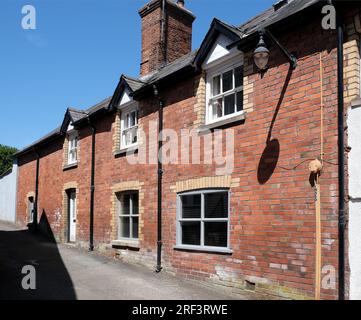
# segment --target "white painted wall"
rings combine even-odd
[[[1,178],[0,179],[0,220],[5,221],[11,222],[15,222],[16,216],[16,201],[17,179],[17,166],[18,165],[14,164],[11,172]]]
[[[359,106],[351,108],[348,113],[349,139],[349,145],[352,149],[349,155],[349,194],[351,199],[349,205],[349,246],[350,276],[350,299],[355,300],[361,299],[361,142],[361,102]]]

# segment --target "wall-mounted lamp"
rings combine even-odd
[[[289,53],[287,49],[279,43],[277,39],[267,30],[260,30],[259,33],[260,38],[256,48],[253,54],[254,61],[256,65],[261,71],[266,71],[270,55],[270,52],[266,45],[265,40],[264,42],[264,37],[266,37],[272,41],[280,50],[286,57],[290,63],[293,70],[297,67],[297,59],[294,55]]]
[[[261,70],[266,70],[268,63],[270,55],[270,52],[266,45],[266,43],[264,41],[263,34],[260,34],[260,39],[258,44],[253,54],[254,61],[257,67]]]
[[[253,58],[256,65],[261,71],[267,70],[267,67],[270,56],[270,51],[266,44],[265,39],[273,42],[280,50],[285,56],[289,62],[293,70],[297,67],[297,60],[296,56],[292,54],[283,46],[282,46],[269,30],[265,29],[260,29],[258,32],[259,40],[256,48],[253,53]],[[227,46],[227,49],[230,50],[237,46],[239,50],[247,52],[250,48],[249,46],[254,38],[254,34],[243,38],[234,42]]]

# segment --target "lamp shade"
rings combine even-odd
[[[255,50],[253,55],[254,61],[257,67],[261,70],[265,70],[267,67],[269,61],[270,53],[269,49],[267,48],[262,36],[261,34],[259,42],[256,49]]]

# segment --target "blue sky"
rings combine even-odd
[[[0,25],[0,143],[21,148],[31,143],[61,124],[67,106],[86,109],[112,94],[122,73],[134,76],[139,75],[140,51],[140,20],[137,11],[149,0],[1,0]],[[193,49],[198,48],[215,16],[234,25],[238,25],[271,6],[276,0],[186,0],[186,5],[197,17],[194,25]],[[37,30],[24,30],[21,26],[22,15],[21,8],[28,3],[36,8]]]

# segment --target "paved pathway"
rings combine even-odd
[[[257,298],[247,293],[240,295],[236,295],[230,292],[211,288],[174,277],[164,272],[157,274],[145,268],[126,264],[121,262],[106,258],[64,245],[58,245],[35,236],[24,230],[18,230],[14,226],[0,222],[0,299],[115,299],[120,300],[141,299],[204,300],[245,299]],[[36,278],[37,290],[22,290],[21,283],[24,276],[21,272],[24,265],[33,265],[36,269]]]

